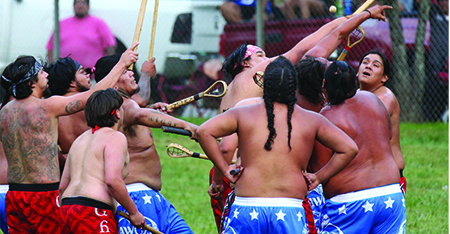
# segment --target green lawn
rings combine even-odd
[[[448,233],[448,226],[449,222],[448,213],[448,125],[439,123],[431,124],[400,124],[401,144],[406,163],[404,174],[408,183],[406,198],[407,212],[407,233]],[[194,151],[201,151],[200,145],[186,137],[163,133],[156,128],[153,132],[157,150],[160,156],[163,170],[162,175],[163,183],[162,194],[172,203],[196,234],[217,233],[207,191],[208,187],[208,175],[213,163],[206,160],[191,158],[183,158],[177,159],[169,157],[166,152],[166,146],[172,142],[180,144]],[[201,124],[206,119],[187,119],[195,124]]]

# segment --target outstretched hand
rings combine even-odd
[[[139,53],[135,51],[134,51],[139,44],[140,43],[137,43],[135,44],[129,48],[122,54],[119,62],[120,62],[124,63],[127,68],[136,62],[137,62]]]
[[[155,59],[153,56],[153,58],[149,60],[144,62],[142,65],[141,69],[141,73],[149,73],[150,77],[154,77],[156,73]]]
[[[386,21],[385,10],[388,9],[392,9],[392,6],[384,5],[383,6],[379,5],[376,5],[366,10],[367,11],[369,11],[371,15],[371,18],[381,20]]]

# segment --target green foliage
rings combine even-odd
[[[406,163],[404,174],[408,184],[406,197],[407,213],[407,233],[448,233],[449,218],[448,211],[448,125],[440,123],[426,124],[414,124],[404,123],[400,125],[401,137],[401,144]],[[193,151],[202,152],[199,144],[187,137],[164,133],[159,129],[153,130],[156,147],[161,159],[163,186],[162,193],[175,207],[195,233],[213,233],[217,232],[207,190],[209,185],[208,175],[212,165],[211,161],[193,158],[183,158],[177,159],[169,157],[166,152],[166,146],[172,142],[180,144]],[[186,120],[196,124],[202,124],[206,119],[191,118]]]

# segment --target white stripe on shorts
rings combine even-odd
[[[142,183],[132,183],[134,184],[130,184],[126,185],[128,193],[129,192],[134,192],[146,190],[153,190],[153,189]]]
[[[9,185],[0,185],[0,193],[2,194],[7,193],[7,192],[9,189]]]
[[[399,184],[393,184],[389,185],[384,186],[367,189],[362,190],[338,195],[331,198],[329,200],[333,202],[350,202],[376,197],[392,194],[397,193],[401,193],[400,186]]]
[[[303,207],[302,204],[303,200],[301,199],[291,198],[269,197],[242,197],[236,196],[235,199],[234,204],[242,206],[251,206],[272,207]]]

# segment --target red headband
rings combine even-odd
[[[244,57],[244,60],[250,56],[258,51],[263,51],[262,49],[256,46],[252,45],[247,45],[247,49]]]

